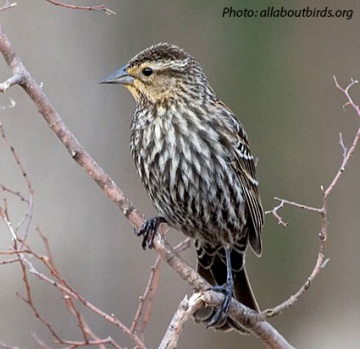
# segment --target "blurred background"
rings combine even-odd
[[[19,0],[16,8],[0,13],[0,21],[19,56],[38,83],[43,82],[45,93],[81,143],[148,218],[156,213],[137,177],[129,149],[129,129],[136,102],[122,86],[104,86],[97,83],[120,67],[139,51],[161,41],[175,43],[194,55],[202,65],[215,91],[242,121],[250,138],[253,153],[259,158],[258,171],[264,208],[269,211],[275,205],[274,196],[316,206],[321,206],[321,185],[327,186],[342,162],[342,150],[338,143],[340,131],[349,146],[360,123],[351,108],[343,110],[344,96],[334,87],[333,74],[344,87],[353,79],[360,79],[360,3],[356,1],[326,1],[326,7],[335,10],[354,10],[352,18],[221,18],[224,6],[262,11],[270,6],[289,9],[324,8],[324,1],[256,1],[168,1],[164,0],[110,1],[73,1],[68,3],[91,6],[103,3],[118,14],[111,17],[102,12],[78,11],[56,7],[43,0],[29,1]],[[35,210],[29,241],[39,252],[44,251],[34,229],[37,224],[49,238],[57,264],[63,275],[78,292],[106,312],[116,314],[125,324],[130,325],[156,256],[156,251],[142,251],[141,240],[134,237],[132,227],[87,175],[71,158],[39,114],[26,94],[17,86],[0,96],[0,106],[8,106],[10,97],[17,102],[14,108],[0,111],[0,118],[8,137],[22,160],[35,191]],[[327,252],[330,262],[310,289],[294,307],[270,322],[297,348],[360,348],[359,208],[360,150],[358,148],[329,201],[329,236]],[[247,266],[253,288],[262,309],[275,306],[297,291],[310,274],[317,256],[320,216],[292,208],[287,208],[280,212],[289,225],[285,230],[268,214],[263,234],[264,250],[261,260],[248,253]],[[0,266],[0,341],[21,348],[37,348],[32,331],[51,344],[49,334],[15,293],[25,294],[19,265]],[[168,266],[162,265],[160,283],[146,335],[147,348],[157,347],[181,299],[193,291]],[[61,298],[54,288],[30,276],[35,301],[39,310],[65,339],[82,339],[75,320],[64,308]],[[190,322],[186,326],[178,348],[263,348],[255,338],[207,330]],[[0,142],[0,183],[26,194],[26,186],[7,148]],[[133,348],[133,342],[119,330],[85,309],[85,316],[97,334],[104,337],[110,335],[124,347]],[[0,192],[1,198],[6,197],[14,224],[23,216],[25,206],[6,194]],[[6,226],[0,222],[0,250],[6,250],[11,244]],[[179,232],[170,231],[168,239],[173,245],[184,238]],[[11,75],[3,61],[0,65],[0,80],[4,81]],[[182,255],[194,267],[195,251],[191,248]],[[350,90],[355,101],[360,104],[360,85]]]

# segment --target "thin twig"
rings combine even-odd
[[[60,116],[53,107],[41,88],[33,79],[13,49],[2,27],[0,27],[0,51],[14,74],[19,72],[24,77],[20,86],[24,89],[52,130],[57,136],[69,152],[72,157],[89,175],[120,210],[135,228],[139,229],[143,223],[143,217],[130,202],[121,190],[114,182],[100,167],[85,150],[68,128]],[[277,349],[293,348],[286,341],[271,325],[263,321],[259,322],[256,316],[252,311],[232,298],[230,306],[229,316],[242,324],[249,324],[249,318],[252,325],[249,331],[262,341],[268,348]],[[196,290],[206,290],[211,286],[202,277],[186,264],[184,260],[157,234],[153,246],[166,262],[188,283]],[[37,272],[27,259],[29,270],[40,279],[49,283],[58,288],[63,288],[71,296],[79,300],[90,309],[119,327],[131,337],[135,335],[117,319],[111,317],[95,307],[78,295],[52,280]],[[143,349],[144,345],[140,339],[136,337],[136,341]],[[219,299],[223,300],[223,295],[218,294]]]
[[[176,349],[177,345],[180,335],[186,323],[196,311],[204,305],[204,301],[201,294],[195,292],[189,300],[186,296],[180,303],[177,310],[174,315],[162,340],[158,348],[159,349]]]
[[[19,259],[17,258],[15,259],[13,259],[0,262],[0,265],[12,264],[13,263],[19,262]]]
[[[159,273],[161,259],[158,255],[154,265],[151,269],[149,280],[143,295],[139,297],[139,305],[135,316],[130,329],[132,333],[134,333],[136,329],[139,320],[145,303],[150,293],[153,289],[154,287],[158,288],[154,284],[154,280],[158,281],[158,277],[154,276]],[[143,336],[144,334],[143,328],[141,328],[139,335],[142,340],[144,340]],[[143,324],[148,321],[147,320],[146,318],[146,322],[144,319]],[[146,325],[145,323],[144,330],[145,330]],[[150,307],[151,309],[151,304]]]
[[[114,348],[118,349],[122,349],[122,347],[117,344],[111,337],[107,337],[109,338],[95,340],[91,340],[87,342],[73,341],[64,340],[63,339],[61,343],[54,342],[58,344],[63,344],[70,345],[69,349],[70,348],[75,348],[87,346],[91,345],[95,346],[104,347],[106,348],[106,344],[112,345]]]
[[[325,191],[324,195],[325,200],[330,194],[340,178],[345,169],[346,166],[354,152],[359,140],[360,136],[360,128],[359,128],[349,149],[343,155],[343,161],[336,175],[333,180]],[[354,110],[360,119],[360,109],[359,105],[355,104],[351,97],[349,93],[349,89],[353,86],[359,82],[356,80],[352,80],[350,84],[344,89],[339,85],[335,76],[333,76],[337,88],[344,94],[347,100],[346,106],[351,106]]]
[[[18,255],[19,253],[23,254],[24,253],[30,253],[31,255],[32,251],[30,250],[16,250],[14,251],[0,251],[0,255],[14,255],[14,254]]]
[[[1,209],[0,210],[0,216],[3,220],[7,226],[13,241],[14,247],[13,247],[18,257],[20,266],[22,271],[23,279],[26,291],[26,297],[23,297],[17,294],[19,298],[23,300],[33,311],[35,315],[39,320],[41,322],[46,326],[51,333],[53,337],[60,341],[62,341],[51,325],[45,318],[41,316],[33,302],[31,290],[30,285],[28,279],[27,272],[25,264],[26,264],[26,260],[23,253],[19,252],[18,247],[18,241],[20,242],[13,228],[8,216],[7,212]]]
[[[4,82],[0,84],[0,93],[3,93],[12,86],[16,84],[17,84],[21,83],[22,79],[22,77],[20,74],[16,74],[12,76]],[[1,12],[1,8],[0,10]]]
[[[275,207],[271,210],[265,212],[265,214],[273,214],[273,215],[277,220],[279,225],[284,226],[282,227],[287,227],[288,225],[288,223],[284,221],[280,215],[278,213],[279,210],[284,207],[284,201],[281,201],[279,205]]]
[[[288,299],[279,305],[271,309],[267,309],[260,314],[259,318],[263,319],[272,317],[280,314],[294,305],[310,286],[321,271],[328,263],[329,259],[325,259],[325,252],[328,233],[328,211],[327,213],[328,198],[337,184],[347,165],[351,157],[354,152],[360,138],[360,126],[349,149],[345,147],[341,132],[339,142],[343,152],[343,159],[339,168],[333,179],[325,191],[323,188],[322,208],[317,208],[277,198],[274,199],[281,201],[280,205],[275,208],[271,211],[274,215],[276,217],[274,213],[275,212],[286,204],[287,205],[292,206],[312,212],[320,213],[322,217],[321,230],[319,235],[320,241],[319,250],[314,268],[306,281],[298,291]],[[354,103],[349,93],[351,87],[358,83],[356,80],[352,80],[350,84],[344,89],[340,86],[334,75],[334,80],[337,88],[343,93],[344,93],[347,99],[345,106],[351,106],[360,118],[360,107]]]
[[[139,297],[139,305],[131,327],[131,331],[134,332],[136,328],[144,307],[146,301],[148,298],[148,301],[144,316],[143,321],[140,328],[139,335],[143,341],[146,328],[146,326],[150,316],[150,313],[154,298],[158,287],[159,282],[159,273],[161,258],[158,256],[153,267],[151,267],[151,271],[148,283],[143,295],[144,296]],[[174,247],[175,252],[179,253],[185,250],[190,247],[191,243],[191,238],[187,238]]]
[[[187,238],[181,242],[173,248],[176,253],[180,253],[189,248],[190,248],[191,244],[191,238]]]
[[[74,315],[78,322],[78,326],[80,329],[85,343],[88,343],[89,339],[88,338],[88,334],[89,329],[82,316],[75,306],[72,299],[67,297],[65,293],[61,292],[67,308],[70,313]],[[36,230],[42,241],[45,247],[47,257],[47,261],[52,271],[52,275],[56,276],[60,274],[54,261],[48,240],[39,227],[37,227]],[[63,284],[62,279],[57,278],[59,282]],[[96,337],[97,341],[99,339]],[[85,330],[85,326],[87,327]]]
[[[29,200],[22,195],[21,194],[19,191],[15,191],[9,188],[2,184],[0,184],[0,192],[7,192],[15,196],[16,196],[22,201],[29,205]]]
[[[8,0],[6,0],[6,3],[0,8],[0,12],[7,10],[16,6],[17,6],[17,3],[16,2],[10,3],[10,1]]]
[[[36,333],[32,333],[32,336],[39,346],[43,349],[53,349],[53,348],[47,345]]]
[[[0,343],[0,349],[20,349],[17,347],[15,347],[7,345],[1,342]]]
[[[113,315],[109,315],[104,312],[98,308],[88,301],[78,293],[57,281],[50,278],[36,269],[33,264],[29,259],[23,258],[24,263],[32,274],[42,281],[48,283],[66,294],[66,296],[76,299],[82,303],[86,307],[98,315],[121,329],[125,333],[131,337],[139,348],[146,349],[144,344],[137,335],[136,333],[131,333],[130,329],[126,326],[118,319]],[[48,269],[49,266],[45,259],[33,252],[32,255],[44,264]],[[61,342],[61,338],[56,338],[57,340]],[[65,282],[64,280],[61,281]],[[56,277],[59,278],[59,276]]]
[[[19,157],[17,153],[7,137],[1,122],[0,123],[0,132],[4,142],[10,150],[15,161],[25,181],[28,191],[29,196],[27,200],[23,200],[28,204],[28,211],[26,215],[25,221],[26,223],[22,240],[26,241],[28,234],[31,222],[33,216],[34,204],[34,192],[32,187],[31,182]],[[22,81],[23,76],[21,75],[21,78],[18,83]],[[19,194],[16,195],[21,198],[23,197]],[[14,75],[19,75],[21,74],[17,73]]]
[[[116,12],[107,8],[106,7],[105,5],[89,6],[79,6],[66,4],[62,3],[52,0],[44,0],[54,5],[70,9],[81,10],[100,11],[104,11],[106,14],[111,15],[116,15]]]
[[[316,213],[322,214],[322,208],[317,208],[310,206],[283,199],[277,197],[273,198],[278,201],[279,201],[285,205],[296,207],[305,210],[310,211]]]
[[[142,340],[144,340],[144,336],[147,324],[149,320],[152,307],[155,296],[158,286],[159,282],[161,257],[159,256],[158,256],[152,271],[152,276],[150,277],[146,297],[148,296],[148,300],[147,305],[145,309],[144,315],[142,323],[140,327],[139,335]]]

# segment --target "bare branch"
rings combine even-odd
[[[148,298],[147,307],[146,307],[142,323],[140,327],[139,337],[143,339],[141,340],[144,340],[144,336],[147,324],[149,320],[154,298],[158,287],[159,282],[161,257],[159,255],[156,260],[152,275],[152,279],[150,276],[148,294],[147,293]]]
[[[73,341],[64,340],[56,344],[63,344],[70,345],[69,349],[70,348],[74,348],[85,347],[90,345],[94,346],[105,347],[106,349],[106,344],[112,345],[114,348],[119,349],[123,349],[110,337],[109,337],[105,339],[93,340],[87,342]]]
[[[285,205],[296,207],[301,209],[313,212],[322,214],[322,209],[317,208],[298,203],[275,197],[274,199],[281,202],[282,203],[282,207]]]
[[[339,143],[342,148],[343,152],[343,162],[340,169],[342,172],[346,170],[345,169],[344,163],[346,159],[346,157],[348,150],[344,143],[341,131],[339,134]]]
[[[148,297],[151,294],[149,298],[147,307],[145,313],[144,319],[140,331],[139,335],[144,341],[144,335],[146,327],[147,322],[149,318],[153,300],[155,294],[158,286],[159,276],[161,258],[162,257],[158,256],[155,262],[154,266],[152,266],[148,283],[143,295],[139,297],[139,305],[135,316],[130,330],[134,333],[136,329],[139,320],[142,313],[143,308]]]
[[[67,308],[69,312],[75,316],[78,322],[78,327],[80,328],[85,343],[88,343],[88,336],[91,332],[86,322],[85,321],[80,313],[75,306],[72,299],[66,296],[65,292],[61,292]],[[60,274],[54,261],[48,240],[42,232],[38,226],[36,230],[38,234],[42,240],[46,250],[47,260],[46,260],[52,272],[52,274],[56,276]],[[62,278],[58,278],[58,281],[65,286]],[[94,339],[95,336],[92,332],[91,334]],[[100,339],[96,337],[96,340]]]
[[[13,190],[9,188],[4,185],[0,184],[0,192],[7,192],[15,196],[16,196],[22,201],[28,204],[29,206],[29,200],[24,197],[21,193],[17,191],[13,191]]]
[[[6,0],[6,3],[0,8],[0,12],[7,10],[16,6],[17,6],[17,3],[16,2],[12,3],[11,4],[9,0]]]
[[[330,194],[340,178],[345,169],[345,168],[351,157],[354,152],[360,137],[360,126],[350,147],[346,152],[346,156],[343,156],[343,161],[338,171],[333,180],[325,191],[324,194],[324,199],[326,199]],[[338,83],[335,76],[333,76],[337,88],[344,94],[347,99],[345,106],[351,106],[354,110],[360,119],[360,109],[359,105],[355,104],[350,95],[349,91],[351,87],[359,82],[356,80],[352,80],[350,84],[344,89]]]
[[[31,182],[28,177],[24,167],[15,149],[11,144],[6,135],[3,127],[0,121],[0,132],[4,142],[10,150],[15,161],[26,183],[28,191],[28,199],[26,199],[19,193],[11,190],[1,185],[0,188],[1,190],[5,190],[19,197],[23,201],[27,203],[28,207],[28,211],[25,216],[23,221],[18,227],[22,226],[22,223],[26,223],[23,236],[23,240],[26,241],[31,222],[33,216],[34,204],[33,195],[34,197],[34,192],[32,188]],[[19,75],[18,73],[13,76]]]
[[[30,97],[50,127],[67,149],[72,157],[95,181],[104,192],[122,212],[135,228],[139,229],[143,222],[142,216],[135,208],[113,181],[90,156],[80,144],[53,107],[41,88],[33,79],[13,50],[9,41],[6,36],[2,27],[0,27],[0,51],[14,74],[18,73],[22,75],[23,79],[20,85]],[[258,315],[232,298],[230,305],[229,316],[247,328],[269,348],[292,348],[286,341],[271,325],[264,321],[259,321]],[[211,286],[181,259],[158,233],[155,239],[154,246],[157,251],[168,264],[187,282],[196,290],[201,291],[207,290]],[[141,349],[146,347],[137,335],[133,333],[116,318],[108,315],[97,308],[76,293],[37,271],[28,259],[23,259],[30,272],[42,280],[51,284],[56,287],[65,291],[69,296],[79,300],[87,307],[120,328],[132,338]],[[210,305],[220,305],[223,299],[223,295],[213,293],[212,297],[207,297],[206,303]]]
[[[174,315],[162,340],[158,348],[159,349],[176,349],[178,341],[185,324],[191,317],[195,312],[195,311],[204,306],[204,302],[201,294],[195,292],[189,300],[186,295],[179,305],[177,310]]]
[[[325,252],[328,233],[328,215],[327,210],[328,198],[337,184],[347,165],[358,143],[360,136],[360,126],[349,149],[345,147],[341,132],[339,142],[343,152],[343,159],[340,168],[325,191],[322,187],[323,195],[322,208],[317,208],[277,198],[275,199],[280,201],[280,205],[267,213],[272,213],[279,220],[279,224],[282,220],[280,216],[277,217],[277,211],[285,205],[287,205],[306,210],[312,212],[321,214],[322,220],[321,230],[319,235],[320,241],[319,251],[315,265],[309,277],[300,289],[288,299],[279,305],[271,309],[267,309],[260,314],[260,318],[269,318],[280,314],[294,305],[297,301],[311,285],[314,280],[325,267],[329,261],[329,259],[324,260],[325,256]],[[344,89],[340,86],[334,75],[334,80],[337,88],[343,93],[344,93],[347,99],[345,106],[351,106],[355,111],[360,118],[360,107],[354,103],[349,93],[351,87],[358,83],[356,80],[352,80],[350,84]]]
[[[155,297],[159,282],[159,275],[161,258],[158,256],[153,267],[151,267],[151,271],[148,283],[143,295],[144,296],[139,297],[139,306],[134,319],[131,328],[132,333],[135,331],[146,301],[148,297],[148,302],[145,311],[143,321],[140,327],[139,336],[143,341],[147,323],[149,319],[154,297]],[[187,238],[174,247],[175,252],[179,253],[185,250],[190,247],[191,243],[191,239]]]
[[[9,346],[1,342],[0,343],[0,349],[18,349],[20,348],[16,347]]]
[[[13,241],[14,245],[14,249],[18,257],[22,272],[24,285],[26,290],[26,297],[23,297],[17,294],[19,298],[23,300],[33,311],[35,315],[39,320],[42,323],[46,326],[51,333],[53,337],[60,341],[61,341],[60,337],[57,334],[49,322],[43,317],[39,313],[33,302],[31,290],[30,285],[28,279],[27,272],[25,264],[26,264],[26,260],[22,253],[18,249],[18,242],[20,242],[13,228],[8,216],[7,211],[0,209],[0,218],[2,218],[7,226]],[[21,241],[22,245],[25,244]]]
[[[100,11],[104,11],[106,14],[111,15],[116,15],[116,12],[105,7],[107,6],[104,5],[100,5],[89,7],[91,6],[80,6],[72,5],[61,3],[57,1],[51,0],[44,0],[54,5],[70,9],[81,10]]]
[[[36,333],[32,333],[32,336],[39,346],[43,349],[53,349],[45,343]]]
[[[279,210],[284,207],[284,203],[285,204],[283,200],[281,200],[280,204],[277,206],[273,208],[273,210],[266,211],[265,214],[273,214],[274,217],[278,220],[278,224],[284,227],[287,227],[288,225],[288,223],[284,222],[282,218],[278,213],[278,209]]]
[[[174,251],[177,253],[181,253],[182,252],[188,248],[190,248],[191,244],[191,238],[187,237],[189,238],[187,238],[174,247]]]
[[[0,92],[3,93],[8,89],[11,87],[16,84],[20,84],[22,81],[22,76],[19,74],[15,74],[12,76],[4,82],[0,84]]]
[[[0,265],[12,264],[13,263],[19,262],[19,259],[17,258],[15,259],[13,259],[0,262]],[[0,254],[2,254],[1,252]]]

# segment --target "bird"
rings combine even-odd
[[[132,58],[121,68],[106,78],[101,83],[122,85],[128,89],[136,101],[136,108],[131,125],[130,148],[139,177],[159,215],[146,221],[136,233],[143,236],[142,248],[153,247],[154,238],[161,223],[165,223],[193,239],[197,255],[197,272],[212,285],[211,289],[224,295],[224,300],[219,308],[202,308],[195,316],[195,320],[215,329],[225,331],[233,329],[246,334],[245,328],[227,316],[232,296],[254,311],[260,311],[245,270],[245,253],[249,245],[257,256],[261,256],[262,250],[261,232],[264,224],[264,213],[259,192],[255,161],[250,149],[249,140],[243,126],[232,111],[216,96],[201,66],[195,58],[176,45],[165,43],[159,43],[143,50]]]

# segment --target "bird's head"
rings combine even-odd
[[[174,45],[165,43],[160,43],[144,50],[132,58],[128,63],[101,82],[102,83],[122,84],[131,92],[138,104],[149,102],[152,104],[161,103],[171,100],[178,100],[182,98],[198,98],[200,94],[205,93],[214,95],[208,83],[205,75],[201,67],[193,57],[180,48]]]

